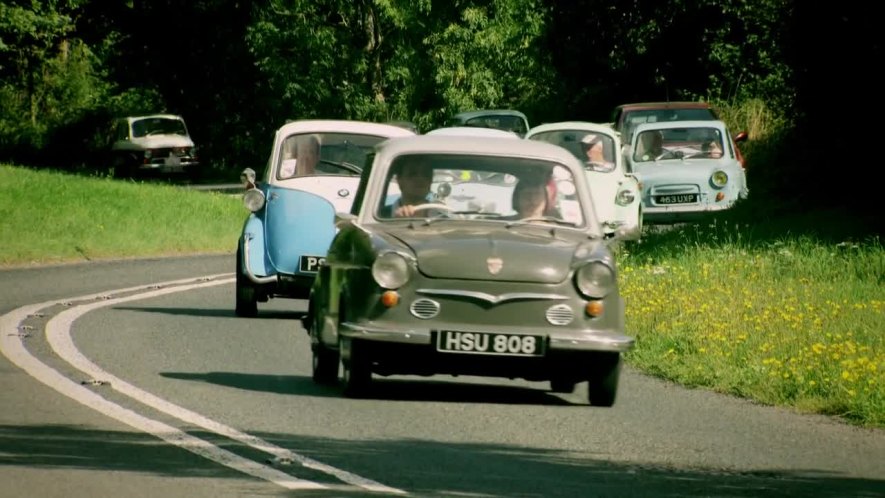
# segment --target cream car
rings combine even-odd
[[[592,193],[596,211],[608,237],[618,234],[623,240],[636,240],[640,238],[643,224],[643,208],[641,203],[639,182],[629,169],[629,164],[624,160],[618,135],[611,126],[586,122],[558,122],[540,125],[533,128],[526,135],[527,139],[552,143],[568,150],[584,164],[585,174]]]
[[[169,114],[151,114],[153,115],[133,116],[117,119],[113,127],[111,146],[111,164],[114,170],[114,176],[124,178],[151,176],[184,176],[193,180],[200,176],[200,166],[195,145],[181,116]]]

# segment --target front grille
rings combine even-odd
[[[414,301],[410,306],[410,312],[416,317],[422,319],[429,319],[437,316],[440,310],[440,304],[432,299],[421,298]]]
[[[558,304],[550,307],[545,314],[547,321],[553,325],[557,325],[562,326],[571,323],[574,318],[574,314],[571,308],[565,304]]]

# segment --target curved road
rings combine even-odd
[[[689,390],[625,370],[617,403],[612,409],[588,407],[577,396],[549,394],[543,384],[480,378],[381,378],[369,399],[346,399],[337,388],[315,386],[310,379],[309,342],[298,320],[305,302],[279,299],[260,306],[258,319],[233,317],[232,255],[199,257],[95,263],[0,271],[0,497],[307,496],[531,497],[652,496],[885,496],[885,431],[855,428],[825,417],[809,416],[698,390]]]

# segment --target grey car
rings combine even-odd
[[[588,381],[589,404],[609,407],[615,402],[622,356],[635,342],[624,330],[624,304],[618,289],[617,270],[610,244],[597,218],[581,163],[564,148],[542,142],[501,138],[428,135],[391,139],[379,144],[364,169],[351,213],[337,213],[337,232],[311,290],[304,325],[311,337],[314,380],[319,383],[337,383],[340,363],[345,395],[363,396],[371,386],[373,375],[472,375],[547,381],[554,392],[571,392],[579,382]],[[522,181],[525,188],[541,188],[545,210],[538,216],[525,216],[521,211],[525,202],[513,197]],[[415,182],[410,179],[416,164],[428,170],[422,198],[410,214],[398,217],[407,194],[415,198]]]

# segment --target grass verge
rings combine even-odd
[[[238,196],[216,193],[202,192],[171,185],[140,183],[100,177],[88,177],[0,165],[0,266],[45,264],[98,259],[144,257],[180,254],[234,252],[246,213]]]

